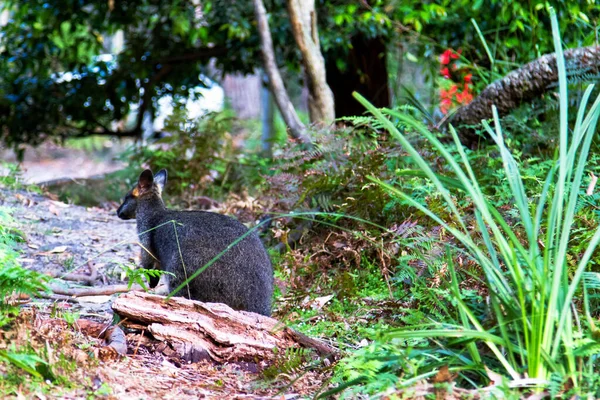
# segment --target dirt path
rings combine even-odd
[[[135,263],[139,251],[136,243],[135,222],[122,221],[117,218],[114,210],[107,210],[68,205],[34,193],[23,190],[14,191],[0,188],[0,206],[11,208],[16,224],[23,232],[24,239],[22,265],[41,272],[87,272],[87,264],[91,261],[101,277],[94,285],[126,283],[122,265]],[[216,365],[209,362],[187,364],[176,359],[147,351],[128,340],[128,355],[121,359],[101,362],[96,366],[86,366],[86,371],[81,373],[83,380],[93,378],[95,385],[105,383],[111,388],[113,397],[119,399],[213,399],[287,399],[304,398],[296,393],[313,393],[319,389],[323,378],[302,372],[300,378],[290,385],[287,374],[285,379],[268,383],[263,381],[255,367],[240,364]],[[69,311],[79,313],[79,318],[89,318],[104,322],[112,321],[111,296],[101,296],[93,302],[87,299],[65,303],[59,307],[67,307]],[[29,305],[35,312],[35,320],[49,318],[50,311],[58,306],[47,300],[37,300]],[[86,398],[85,393],[76,392],[58,396],[64,398]],[[39,322],[31,322],[31,329],[36,330],[40,326]]]
[[[117,160],[117,156],[128,144],[105,140],[101,149],[90,150],[70,148],[48,142],[36,147],[27,147],[23,161],[19,163],[22,179],[28,183],[40,183],[62,178],[81,179],[116,171],[124,167],[125,163]],[[0,149],[0,160],[16,164],[18,161],[12,151]],[[0,164],[0,175],[8,170]]]

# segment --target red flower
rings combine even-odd
[[[450,77],[450,73],[448,67],[445,67],[441,69],[440,72],[444,78],[449,79]]]
[[[458,51],[458,53],[455,52],[451,49],[446,49],[440,56],[440,63],[444,65],[448,65],[450,63],[451,59],[458,59],[461,52],[461,50]]]
[[[449,90],[440,89],[440,97],[443,99],[452,99],[453,95],[455,95],[458,89],[457,85],[452,85]]]
[[[448,49],[441,54],[440,58],[440,62],[442,65],[446,65],[450,63],[450,58],[452,54],[452,50]]]
[[[442,99],[440,103],[440,110],[443,114],[447,114],[450,109],[450,108],[452,105],[452,100],[448,98],[444,99]]]
[[[467,83],[465,83],[464,88],[464,89],[461,93],[457,93],[456,95],[456,99],[459,104],[468,104],[473,100],[473,96],[469,89],[469,87]]]
[[[468,74],[464,77],[464,81],[467,83],[470,83],[472,80],[472,74]]]

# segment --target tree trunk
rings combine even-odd
[[[327,83],[326,76],[325,62],[321,52],[317,29],[316,18],[315,4],[314,0],[287,0],[288,9],[290,17],[290,22],[295,40],[300,50],[307,78],[307,84],[309,91],[309,107],[311,122],[322,124],[331,124],[335,118],[335,113],[333,93]]]
[[[273,157],[274,128],[274,110],[272,96],[268,86],[268,78],[264,73],[263,76],[261,88],[261,111],[262,133],[261,141],[262,143],[262,150],[261,152],[264,157],[271,158]]]
[[[552,89],[551,85],[558,81],[558,75],[555,53],[545,55],[508,74],[503,78],[494,82],[487,87],[469,104],[462,107],[446,121],[445,125],[451,124],[457,128],[465,144],[472,145],[481,139],[472,128],[460,126],[469,125],[478,125],[483,120],[492,119],[491,106],[495,105],[500,116],[505,115],[524,103],[530,101]],[[600,47],[592,46],[588,47],[565,50],[564,56],[568,72],[570,77],[588,74],[597,74],[600,70]]]
[[[329,54],[327,61],[327,79],[333,91],[335,100],[335,112],[338,117],[361,115],[365,112],[364,107],[353,98],[352,92],[357,91],[377,107],[390,107],[390,101],[387,66],[386,61],[386,45],[382,38],[367,39],[361,33],[352,38],[352,47],[343,59],[346,66],[343,70],[339,69],[336,61],[340,58],[339,54]]]
[[[306,134],[306,129],[300,120],[289,98],[288,93],[285,87],[275,60],[274,50],[265,7],[262,0],[253,0],[258,27],[259,35],[261,39],[261,48],[264,60],[265,71],[268,75],[270,87],[283,119],[289,129],[291,136],[306,144],[312,143],[310,139]]]

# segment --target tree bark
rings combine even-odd
[[[268,77],[264,74],[260,74],[263,77],[261,87],[261,111],[262,133],[261,137],[262,147],[261,153],[263,157],[271,159],[273,156],[273,148],[275,135],[274,124],[274,116],[273,97],[268,87]]]
[[[556,55],[552,53],[543,56],[510,73],[503,78],[494,82],[487,87],[469,104],[462,107],[446,121],[444,125],[452,124],[458,129],[462,139],[468,144],[472,144],[481,139],[470,127],[464,125],[478,125],[481,121],[492,118],[491,105],[495,105],[500,116],[505,115],[522,104],[532,100],[550,90],[550,86],[558,81],[558,75],[556,59]],[[592,46],[588,47],[565,50],[564,56],[569,76],[579,76],[589,73],[597,74],[600,69],[600,47]]]
[[[309,93],[309,106],[311,122],[322,124],[330,124],[335,118],[334,97],[326,79],[326,71],[324,58],[321,52],[317,29],[316,19],[315,0],[287,0],[288,9],[290,17],[290,22],[295,40],[300,50],[307,78]]]
[[[265,71],[268,75],[270,87],[283,119],[289,129],[291,136],[306,144],[311,144],[312,142],[306,134],[306,128],[299,118],[293,105],[290,100],[275,60],[274,50],[265,7],[262,0],[253,0],[258,27],[259,35],[261,39],[261,49],[264,60]]]
[[[265,316],[245,311],[236,311],[224,304],[216,303],[204,303],[177,297],[167,300],[162,296],[153,295],[142,292],[131,292],[117,298],[112,305],[113,310],[121,316],[124,326],[147,331],[158,340],[168,342],[180,356],[187,360],[196,361],[203,359],[211,359],[217,362],[250,361],[272,361],[276,354],[275,349],[282,351],[290,347],[297,347],[313,348],[320,356],[334,357],[339,354],[338,350],[318,340],[310,338],[284,326],[281,322]]]

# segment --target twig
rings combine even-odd
[[[90,261],[87,264],[89,271],[89,275],[84,274],[70,273],[65,274],[58,272],[48,272],[45,273],[53,278],[59,278],[63,280],[73,281],[78,282],[82,282],[86,284],[91,285],[97,280],[98,274],[96,269]]]

